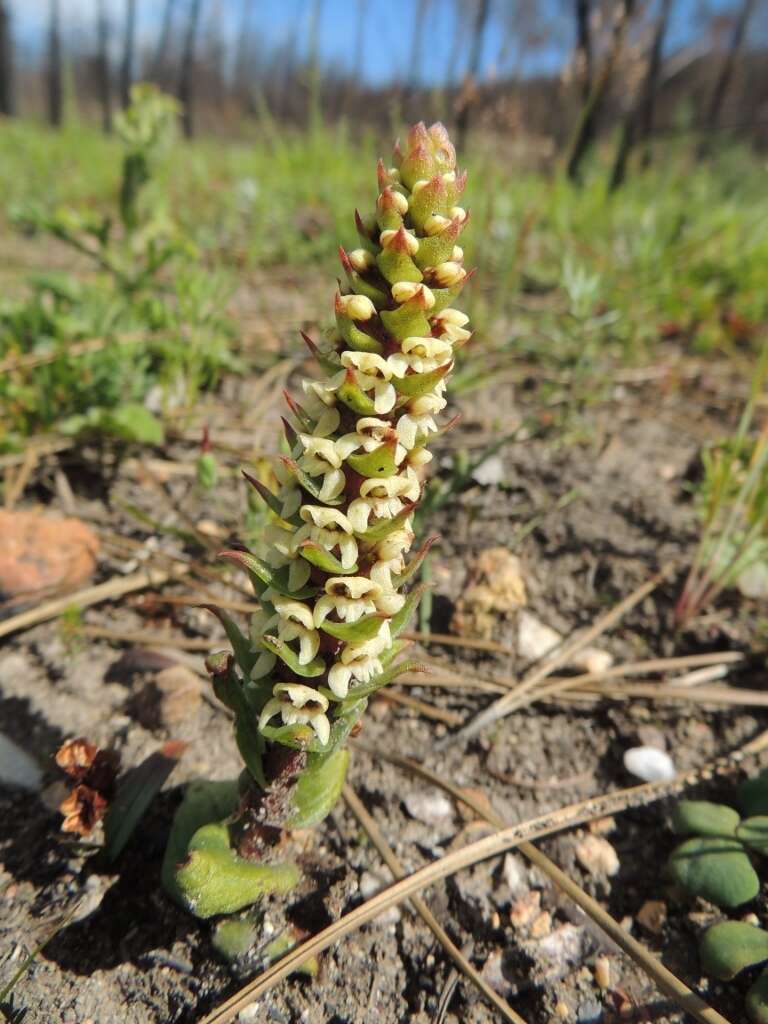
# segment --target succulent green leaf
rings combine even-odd
[[[219,557],[229,560],[247,571],[257,596],[261,597],[265,589],[269,587],[281,594],[299,600],[314,596],[317,592],[318,587],[308,586],[292,591],[288,588],[288,566],[275,570],[252,553],[238,550],[228,550],[220,553]]]
[[[764,770],[758,776],[746,780],[739,785],[737,792],[738,803],[746,817],[768,815],[768,770]]]
[[[234,733],[238,749],[246,766],[253,777],[263,789],[266,785],[263,769],[262,756],[264,749],[263,739],[256,726],[256,717],[253,708],[245,695],[242,683],[234,670],[232,656],[228,654],[213,655],[206,660],[206,667],[210,673],[215,694],[220,701],[234,712]]]
[[[370,451],[357,454],[348,455],[347,463],[356,473],[367,478],[388,478],[396,474],[398,466],[395,460],[396,446],[396,439],[391,442],[385,442]]]
[[[377,264],[382,275],[391,285],[400,282],[409,282],[418,283],[422,281],[423,275],[408,253],[392,248],[385,248],[377,255]]]
[[[357,385],[357,378],[354,370],[348,369],[344,380],[336,391],[337,398],[346,406],[356,413],[362,416],[376,416],[374,401]]]
[[[357,535],[361,541],[372,544],[376,544],[383,540],[393,532],[402,528],[412,514],[417,505],[417,502],[408,502],[398,514],[388,519],[382,518],[377,521],[363,533]]]
[[[311,338],[302,330],[301,335],[307,346],[320,367],[328,374],[333,375],[339,372],[342,368],[340,361],[334,352],[332,355],[321,350]]]
[[[185,906],[198,917],[205,919],[215,915],[233,913],[257,901],[261,896],[271,893],[286,894],[298,883],[300,876],[299,868],[289,863],[266,864],[244,860],[231,849],[229,830],[224,823],[205,824],[196,831],[189,843],[186,858],[175,871],[175,881]]]
[[[307,678],[313,678],[323,674],[326,669],[325,662],[320,658],[316,658],[307,664],[300,664],[298,656],[287,643],[274,636],[264,636],[260,641],[263,647],[276,655],[294,672],[298,675]]]
[[[294,460],[286,457],[281,457],[281,461],[294,477],[301,488],[307,492],[315,501],[332,506],[337,506],[342,504],[343,498],[340,496],[330,499],[320,497],[321,487],[316,484],[313,478],[304,472]]]
[[[763,815],[750,817],[740,823],[736,830],[736,838],[755,851],[764,855],[768,855],[768,816]]]
[[[263,484],[245,470],[241,470],[242,474],[247,481],[257,492],[265,503],[276,516],[281,517],[281,503],[273,493]]]
[[[183,902],[183,896],[176,883],[175,876],[176,867],[185,859],[191,838],[203,825],[222,820],[233,814],[238,806],[239,794],[237,780],[218,781],[194,780],[185,787],[183,799],[174,815],[162,865],[162,881],[167,892],[178,902]]]
[[[362,643],[373,638],[381,628],[384,617],[376,614],[360,618],[355,622],[333,622],[326,619],[319,628],[336,639],[349,643]]]
[[[354,702],[368,697],[393,681],[400,675],[406,672],[428,672],[427,666],[415,661],[405,661],[390,666],[377,676],[366,682],[358,685],[350,690],[347,697],[342,703],[343,708],[349,702]]]
[[[436,266],[450,258],[458,233],[457,231],[447,228],[444,232],[435,236],[420,239],[419,249],[414,256],[414,261],[420,269]]]
[[[763,970],[755,982],[746,993],[745,1000],[745,1006],[749,1017],[753,1024],[768,1024],[768,970]]]
[[[224,610],[213,605],[202,605],[209,611],[217,617],[223,626],[228,639],[232,647],[236,662],[245,677],[249,676],[257,657],[251,649],[250,639],[245,636],[231,616]]]
[[[732,808],[725,805],[702,801],[682,800],[674,808],[672,814],[672,827],[674,832],[679,835],[726,836],[733,837],[740,820],[738,813]]]
[[[435,304],[431,311],[432,316],[436,315],[452,305],[453,301],[457,298],[464,286],[470,275],[468,274],[461,282],[449,288],[441,289],[431,288],[435,300]]]
[[[422,307],[417,299],[412,299],[391,310],[382,309],[379,315],[386,329],[396,340],[401,341],[408,337],[428,337],[431,332],[431,327]]]
[[[740,921],[726,921],[715,925],[707,930],[700,940],[699,951],[702,969],[709,975],[723,981],[730,980],[742,971],[768,960],[768,932],[758,927]]]
[[[288,828],[307,828],[316,825],[326,817],[338,800],[345,780],[349,759],[349,752],[341,747],[328,754],[309,754],[306,767],[302,772],[291,795],[291,802],[295,810],[287,822]]]
[[[419,569],[432,546],[439,539],[436,535],[428,538],[418,551],[414,555],[402,573],[398,574],[392,576],[393,585],[396,590],[400,590],[403,585],[411,579]]]
[[[214,948],[225,960],[231,963],[247,955],[254,946],[258,933],[258,923],[250,914],[243,918],[226,918],[218,923],[211,937],[211,941]]]
[[[429,372],[408,374],[401,378],[393,378],[392,382],[397,392],[410,398],[417,397],[434,390],[435,386],[449,373],[454,363],[451,361]]]
[[[427,584],[419,584],[410,591],[403,606],[400,611],[393,616],[390,622],[390,628],[392,637],[397,638],[406,627],[417,610],[420,601],[428,586]]]
[[[759,891],[759,880],[750,861],[741,844],[735,839],[712,837],[688,839],[675,849],[669,858],[669,868],[673,879],[690,892],[724,908],[733,908],[754,899]]]
[[[357,563],[349,567],[344,567],[339,559],[320,545],[310,541],[304,541],[297,549],[299,554],[306,560],[324,572],[336,575],[354,575],[358,569]]]
[[[381,343],[358,327],[352,319],[337,313],[336,320],[340,332],[349,347],[357,351],[370,352],[381,354],[383,347]],[[387,301],[385,296],[382,301]]]

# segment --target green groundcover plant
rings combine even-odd
[[[70,434],[95,433],[143,443],[161,443],[163,435],[161,423],[147,406],[147,398],[154,389],[158,407],[170,393],[177,404],[191,401],[199,388],[213,384],[221,368],[234,366],[228,350],[229,324],[222,311],[228,293],[224,278],[201,267],[199,250],[168,210],[166,193],[156,178],[175,136],[178,108],[176,101],[148,85],[134,86],[131,105],[115,119],[122,150],[119,193],[113,210],[103,214],[84,207],[25,205],[15,210],[16,225],[28,234],[55,239],[83,262],[83,273],[49,272],[32,277],[27,295],[21,300],[0,299],[0,450],[21,447],[29,434],[52,429]]]
[[[403,150],[396,146],[393,167],[378,163],[379,192],[374,217],[356,216],[360,247],[340,254],[347,284],[335,294],[335,326],[319,346],[305,336],[321,376],[304,382],[301,402],[288,396],[289,416],[284,420],[287,454],[279,459],[277,494],[250,479],[273,515],[259,551],[232,549],[222,555],[248,573],[260,604],[246,635],[224,611],[213,609],[224,624],[233,652],[215,654],[207,661],[217,696],[233,712],[235,737],[246,768],[235,783],[192,783],[175,817],[164,866],[165,885],[184,906],[201,917],[234,912],[269,892],[287,892],[299,881],[300,870],[290,857],[290,830],[313,826],[327,815],[340,795],[348,763],[347,739],[357,727],[369,697],[413,664],[395,659],[405,645],[398,637],[418,603],[423,587],[407,588],[429,548],[429,539],[407,560],[414,540],[413,516],[422,495],[424,469],[432,457],[426,443],[441,430],[437,419],[446,406],[446,382],[457,349],[468,341],[467,317],[452,304],[468,278],[458,240],[468,215],[459,204],[466,176],[457,172],[454,149],[443,126],[418,124],[410,130]]]
[[[703,898],[724,909],[731,910],[741,907],[758,897],[761,884],[757,870],[768,852],[768,770],[756,777],[745,781],[737,788],[736,801],[743,814],[729,805],[703,801],[680,801],[673,810],[672,825],[676,834],[688,836],[670,855],[668,869],[671,877],[689,893]],[[727,981],[768,962],[768,932],[744,920],[725,920],[707,929],[700,939],[699,950],[702,969],[712,977]],[[745,995],[745,1006],[749,1019],[757,1024],[768,1024],[768,968],[764,968]]]

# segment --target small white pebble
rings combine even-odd
[[[624,767],[629,773],[646,782],[671,781],[677,774],[673,761],[667,753],[654,747],[646,746],[640,746],[627,749],[623,756]]]
[[[429,825],[441,825],[453,814],[453,805],[445,796],[439,793],[431,794],[417,791],[408,795],[404,798],[405,808],[411,817]]]

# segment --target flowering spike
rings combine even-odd
[[[414,514],[421,499],[429,439],[443,429],[439,424],[455,350],[470,337],[466,316],[454,307],[454,300],[469,277],[457,241],[467,215],[457,204],[465,179],[455,171],[455,153],[443,125],[412,127],[403,149],[396,145],[393,169],[379,162],[376,218],[369,220],[354,212],[362,249],[338,250],[349,288],[334,295],[334,348],[320,348],[302,331],[302,336],[325,377],[302,382],[306,397],[301,404],[286,398],[295,426],[284,420],[290,455],[279,456],[273,468],[280,487],[275,495],[251,476],[245,475],[277,517],[265,530],[259,554],[233,547],[221,556],[247,571],[260,603],[246,638],[228,617],[221,617],[237,656],[214,674],[217,693],[234,713],[236,734],[246,765],[234,830],[241,849],[263,852],[263,823],[278,830],[316,822],[328,812],[339,795],[347,760],[343,745],[362,714],[368,696],[392,680],[408,663],[395,661],[405,644],[397,638],[416,608],[424,586],[403,594],[400,588],[414,578],[434,539],[430,538],[411,556]]]

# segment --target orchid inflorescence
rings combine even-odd
[[[212,669],[219,694],[239,718],[250,713],[257,726],[235,728],[249,770],[263,787],[258,763],[274,743],[315,754],[327,754],[343,743],[365,707],[365,699],[403,670],[392,663],[403,644],[396,639],[421,596],[417,586],[406,596],[402,591],[424,560],[430,541],[406,561],[414,539],[413,514],[422,494],[422,471],[432,457],[425,443],[439,431],[436,417],[446,407],[446,381],[457,348],[468,341],[467,316],[451,306],[467,278],[458,239],[468,215],[458,203],[467,177],[456,172],[455,152],[443,125],[412,127],[403,152],[397,145],[391,169],[378,162],[379,193],[374,218],[355,216],[361,247],[340,254],[348,285],[335,296],[335,326],[320,345],[303,336],[325,376],[304,382],[301,402],[286,395],[291,415],[284,420],[288,452],[276,464],[277,494],[248,476],[274,514],[258,554],[236,549],[223,554],[249,571],[261,608],[252,618],[249,638],[238,636],[232,623],[219,611],[233,641],[243,700],[233,692],[232,666],[219,661]]]
[[[361,247],[340,254],[348,285],[335,296],[335,325],[320,346],[304,337],[324,376],[304,382],[301,403],[286,395],[290,416],[284,420],[287,452],[276,461],[277,493],[246,473],[272,514],[257,553],[239,547],[222,554],[248,572],[260,604],[247,637],[225,611],[215,608],[234,650],[212,655],[207,662],[217,696],[233,712],[235,737],[246,767],[237,782],[200,782],[189,787],[174,819],[163,867],[165,888],[200,918],[231,913],[269,893],[287,893],[298,883],[299,865],[285,860],[288,832],[321,822],[341,795],[349,757],[345,743],[366,707],[368,697],[415,663],[396,659],[405,643],[398,638],[419,601],[424,585],[403,589],[415,577],[434,537],[407,559],[414,540],[413,515],[422,495],[422,473],[431,456],[425,443],[440,431],[436,417],[446,408],[445,386],[457,348],[468,341],[467,316],[451,306],[468,277],[457,241],[468,216],[458,203],[466,178],[456,172],[454,149],[443,126],[418,124],[409,132],[404,152],[396,147],[393,168],[379,164],[379,193],[374,217],[367,221],[355,214]]]

